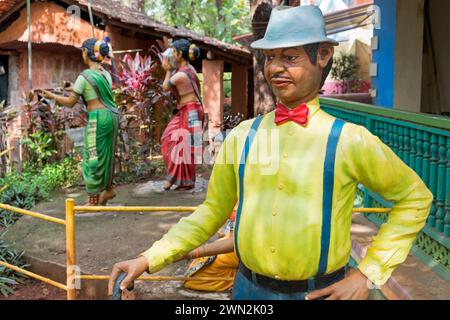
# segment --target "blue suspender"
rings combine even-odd
[[[329,134],[324,165],[323,188],[323,204],[321,240],[321,251],[319,265],[318,275],[324,275],[327,269],[331,227],[331,223],[332,203],[334,187],[334,176],[335,158],[338,141],[345,122],[340,119],[336,119]],[[239,164],[239,201],[236,215],[236,219],[234,235],[235,241],[235,251],[240,261],[240,256],[238,246],[238,235],[239,223],[242,210],[244,190],[244,177],[246,161],[248,157],[249,151],[259,126],[263,118],[262,116],[258,116],[253,123],[245,141],[244,149]]]
[[[238,231],[240,218],[244,197],[244,179],[245,167],[249,152],[251,146],[259,126],[264,116],[258,116],[254,121],[249,132],[245,141],[244,149],[240,160],[238,172],[239,176],[239,198],[238,206],[236,214],[235,227],[234,233],[235,249],[236,254],[240,261],[238,245],[237,240],[238,242]]]
[[[324,164],[323,189],[323,205],[322,220],[321,243],[321,251],[319,263],[318,276],[325,274],[327,268],[330,239],[331,229],[332,205],[334,186],[334,178],[335,158],[338,141],[343,127],[345,123],[344,120],[336,119],[333,125],[330,133],[328,139],[325,159]]]

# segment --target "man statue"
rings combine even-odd
[[[363,127],[334,118],[320,108],[318,94],[331,68],[336,42],[326,36],[324,18],[317,6],[281,7],[273,8],[265,37],[253,43],[252,48],[263,50],[265,57],[264,74],[278,100],[275,111],[242,123],[228,135],[217,158],[210,180],[205,202],[190,216],[182,219],[160,240],[136,259],[119,263],[114,266],[110,282],[110,288],[121,271],[128,274],[122,284],[124,288],[144,272],[155,272],[197,247],[208,239],[224,224],[237,200],[238,206],[235,225],[234,244],[240,263],[233,290],[233,299],[367,299],[372,285],[382,285],[388,280],[395,268],[405,260],[418,232],[423,228],[431,206],[432,195],[415,172],[400,160],[393,151]],[[353,272],[346,272],[351,247],[350,230],[355,193],[360,183],[395,204],[390,213],[388,222],[381,227],[365,256]]]

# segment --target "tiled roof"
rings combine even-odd
[[[18,0],[0,0],[0,18],[5,14],[12,10],[14,6],[20,2],[22,1]]]
[[[94,14],[106,16],[111,21],[119,22],[124,25],[134,26],[143,29],[149,29],[163,35],[171,37],[181,37],[188,38],[195,42],[200,46],[203,44],[220,50],[224,54],[230,54],[248,60],[248,62],[252,61],[252,54],[248,49],[241,46],[227,43],[210,37],[206,37],[187,29],[169,26],[151,18],[145,14],[134,10],[126,6],[115,0],[90,0]],[[0,0],[0,20],[8,14],[14,7],[21,8],[20,4],[25,5],[26,0]],[[61,0],[70,5],[74,4],[80,6],[82,10],[87,10],[88,4],[88,0]]]
[[[235,54],[250,59],[252,58],[250,51],[242,46],[230,44],[210,37],[206,37],[187,29],[169,26],[151,18],[145,14],[134,10],[114,0],[91,0],[92,11],[108,16],[109,19],[115,20],[130,25],[134,25],[143,28],[150,28],[156,31],[172,37],[183,37],[192,39],[194,41],[206,44],[220,49],[231,54]],[[88,0],[62,0],[67,3],[76,3],[87,8],[88,4]]]

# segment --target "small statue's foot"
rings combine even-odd
[[[192,186],[179,186],[174,190],[179,191],[185,191],[192,190],[194,187],[194,185],[190,185]]]
[[[107,203],[107,201],[113,199],[117,195],[115,191],[111,188],[112,189],[108,189],[102,192],[99,199],[99,203],[101,206],[105,206]]]
[[[164,188],[165,191],[169,191],[171,188],[173,184],[171,182],[167,181],[165,181]]]
[[[83,206],[98,206],[99,204],[99,200],[100,196],[98,195],[90,195],[88,198],[88,202]]]

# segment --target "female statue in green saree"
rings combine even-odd
[[[88,115],[88,121],[85,129],[83,169],[83,177],[89,197],[89,205],[106,205],[107,201],[115,197],[115,193],[112,187],[114,168],[114,160],[119,124],[119,112],[115,103],[112,90],[112,78],[109,72],[104,69],[101,64],[105,58],[111,58],[112,53],[109,43],[91,38],[85,41],[82,46],[83,61],[89,68],[83,71],[78,77],[73,87],[72,94],[68,97],[60,96],[45,90],[41,90],[44,97],[55,100],[59,104],[69,107],[75,105],[81,95],[87,103]]]

